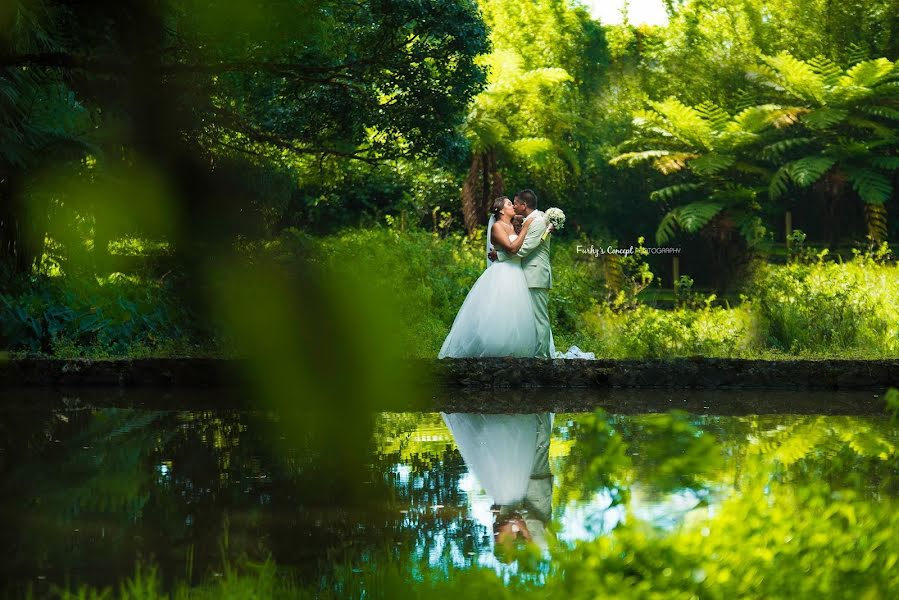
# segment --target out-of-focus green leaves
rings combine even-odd
[[[632,459],[627,454],[627,446],[620,434],[611,427],[605,414],[602,410],[572,423],[566,433],[574,442],[560,470],[561,485],[557,489],[560,497],[554,499],[559,506],[574,501],[589,501],[597,490],[604,489],[610,492],[614,504],[619,504],[627,501],[630,485],[632,481]]]

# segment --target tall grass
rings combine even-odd
[[[554,240],[552,254],[554,286],[550,294],[550,316],[557,347],[564,349],[573,343],[602,357],[619,358],[690,356],[731,357],[884,357],[899,354],[899,267],[885,260],[884,251],[859,255],[847,262],[828,261],[825,254],[779,266],[758,261],[745,285],[741,302],[734,307],[713,301],[692,301],[664,311],[631,298],[628,302],[610,301],[602,261],[575,253],[576,241]],[[180,305],[172,287],[152,276],[114,274],[103,279],[43,278],[0,294],[0,340],[6,350],[41,352],[58,356],[138,356],[184,354],[235,353],[216,346],[226,343],[207,327],[199,327],[194,315]],[[472,236],[387,227],[348,230],[326,237],[315,237],[294,229],[285,230],[278,238],[241,248],[249,256],[262,251],[284,262],[311,261],[336,272],[350,264],[371,274],[358,291],[358,302],[364,303],[371,288],[388,293],[400,318],[405,354],[410,357],[435,357],[461,304],[485,266],[483,231]]]

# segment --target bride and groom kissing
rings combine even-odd
[[[544,234],[553,229],[543,212],[537,209],[537,195],[529,188],[518,193],[512,200],[504,196],[494,200],[487,228],[487,267],[466,296],[437,358],[490,357],[532,357],[548,359],[556,357],[548,313],[549,290],[552,286],[552,272],[550,262],[550,236]],[[517,214],[525,218],[517,234],[512,221]]]
[[[577,358],[594,360],[596,356],[573,345],[566,353],[557,352],[549,320],[549,291],[552,287],[552,268],[549,261],[550,234],[564,223],[564,214],[557,208],[551,208],[545,213],[537,209],[537,194],[528,189],[518,192],[513,201],[504,195],[493,201],[487,226],[487,267],[469,291],[436,358],[481,358],[490,357]],[[516,218],[523,218],[520,231],[516,231],[513,223]]]

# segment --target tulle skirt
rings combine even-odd
[[[438,358],[489,357],[534,357],[536,349],[536,325],[531,297],[520,261],[505,261],[495,263],[484,271],[475,283],[464,301],[444,342]]]

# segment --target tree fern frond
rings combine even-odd
[[[835,164],[836,160],[830,157],[816,156],[799,159],[789,164],[789,172],[792,179],[795,183],[801,187],[808,187],[816,181]]]
[[[679,184],[670,186],[653,191],[650,195],[650,199],[655,201],[662,200],[671,200],[676,196],[685,193],[698,190],[703,188],[703,185],[698,183],[688,183],[686,184]]]
[[[755,201],[756,197],[756,192],[752,188],[737,184],[730,184],[722,188],[715,190],[708,198],[715,202],[730,206],[748,206],[752,208],[758,208]]]
[[[684,141],[692,144],[708,148],[712,132],[711,126],[700,114],[697,110],[684,104],[672,96],[660,102],[648,102],[656,112],[663,117],[667,126],[675,136]]]
[[[762,60],[776,72],[776,81],[787,91],[796,96],[805,100],[813,100],[820,103],[824,101],[824,78],[819,74],[807,63],[794,57],[789,52],[782,52],[774,56],[761,56]]]
[[[614,166],[623,162],[630,166],[632,166],[641,162],[664,156],[670,154],[671,152],[667,150],[648,150],[640,152],[629,152],[618,155],[609,160],[609,164]]]
[[[883,204],[891,197],[893,189],[890,180],[882,174],[874,170],[863,168],[846,168],[846,174],[852,184],[853,189],[857,192],[863,201],[868,204]]]
[[[690,169],[697,174],[702,176],[715,174],[728,168],[735,162],[735,157],[731,155],[721,154],[714,152],[710,152],[692,160],[688,164]]]
[[[791,178],[790,171],[790,165],[788,164],[779,168],[772,177],[769,183],[769,197],[771,200],[775,200],[786,194],[788,188],[788,184]]]
[[[813,142],[813,138],[807,137],[798,137],[794,138],[790,138],[778,141],[768,145],[762,148],[761,153],[762,157],[770,160],[782,157],[788,151],[803,147]]]
[[[899,169],[899,156],[873,156],[870,160],[871,164],[883,170],[891,171]]]
[[[679,224],[679,217],[680,209],[676,207],[664,215],[657,229],[656,234],[657,243],[660,245],[664,244],[670,241],[675,237]]]
[[[760,131],[767,127],[771,122],[771,115],[784,108],[780,105],[774,104],[765,104],[747,108],[736,115],[728,128],[730,131],[739,130],[755,133]]]
[[[848,86],[859,86],[869,88],[874,86],[893,71],[893,63],[888,59],[882,57],[877,59],[860,62],[848,69],[845,75],[840,78],[840,84]]]
[[[772,176],[771,170],[756,164],[738,160],[733,165],[734,169],[743,173],[757,175],[762,177],[765,182]]]
[[[855,42],[849,44],[848,60],[850,65],[856,64],[866,60],[869,58],[869,52],[867,48]]]
[[[705,101],[695,107],[698,114],[704,119],[709,122],[713,130],[718,131],[723,130],[732,117],[729,114],[717,105],[709,101]]]
[[[895,129],[885,126],[875,121],[859,117],[847,117],[846,123],[859,128],[867,129],[873,132],[883,139],[891,140],[896,139],[896,134]]]
[[[754,91],[746,88],[742,88],[736,92],[733,102],[738,112],[741,112],[747,108],[756,105],[756,95]]]
[[[779,129],[790,126],[798,122],[802,115],[807,114],[811,109],[803,107],[785,107],[777,111],[772,112],[771,116],[771,123],[774,127]]]
[[[723,203],[704,201],[693,203],[680,207],[678,222],[681,227],[687,232],[694,233],[698,231],[723,210]]]
[[[837,84],[843,72],[839,65],[822,55],[819,55],[808,61],[809,66],[818,74],[821,76],[826,86],[833,86]]]
[[[688,161],[697,157],[698,155],[694,153],[681,152],[669,153],[668,155],[657,158],[653,164],[656,169],[665,175],[680,171],[685,167]]]
[[[865,105],[863,104],[859,106],[859,110],[868,114],[887,119],[899,121],[899,109],[894,108],[878,104],[872,105]]]
[[[516,140],[510,145],[514,152],[525,159],[533,161],[537,163],[545,163],[549,155],[553,152],[554,148],[553,142],[549,138],[541,137],[529,137]]]
[[[846,119],[849,113],[846,109],[827,107],[826,106],[809,111],[801,117],[801,121],[810,128],[818,130],[826,129],[839,123]]]

